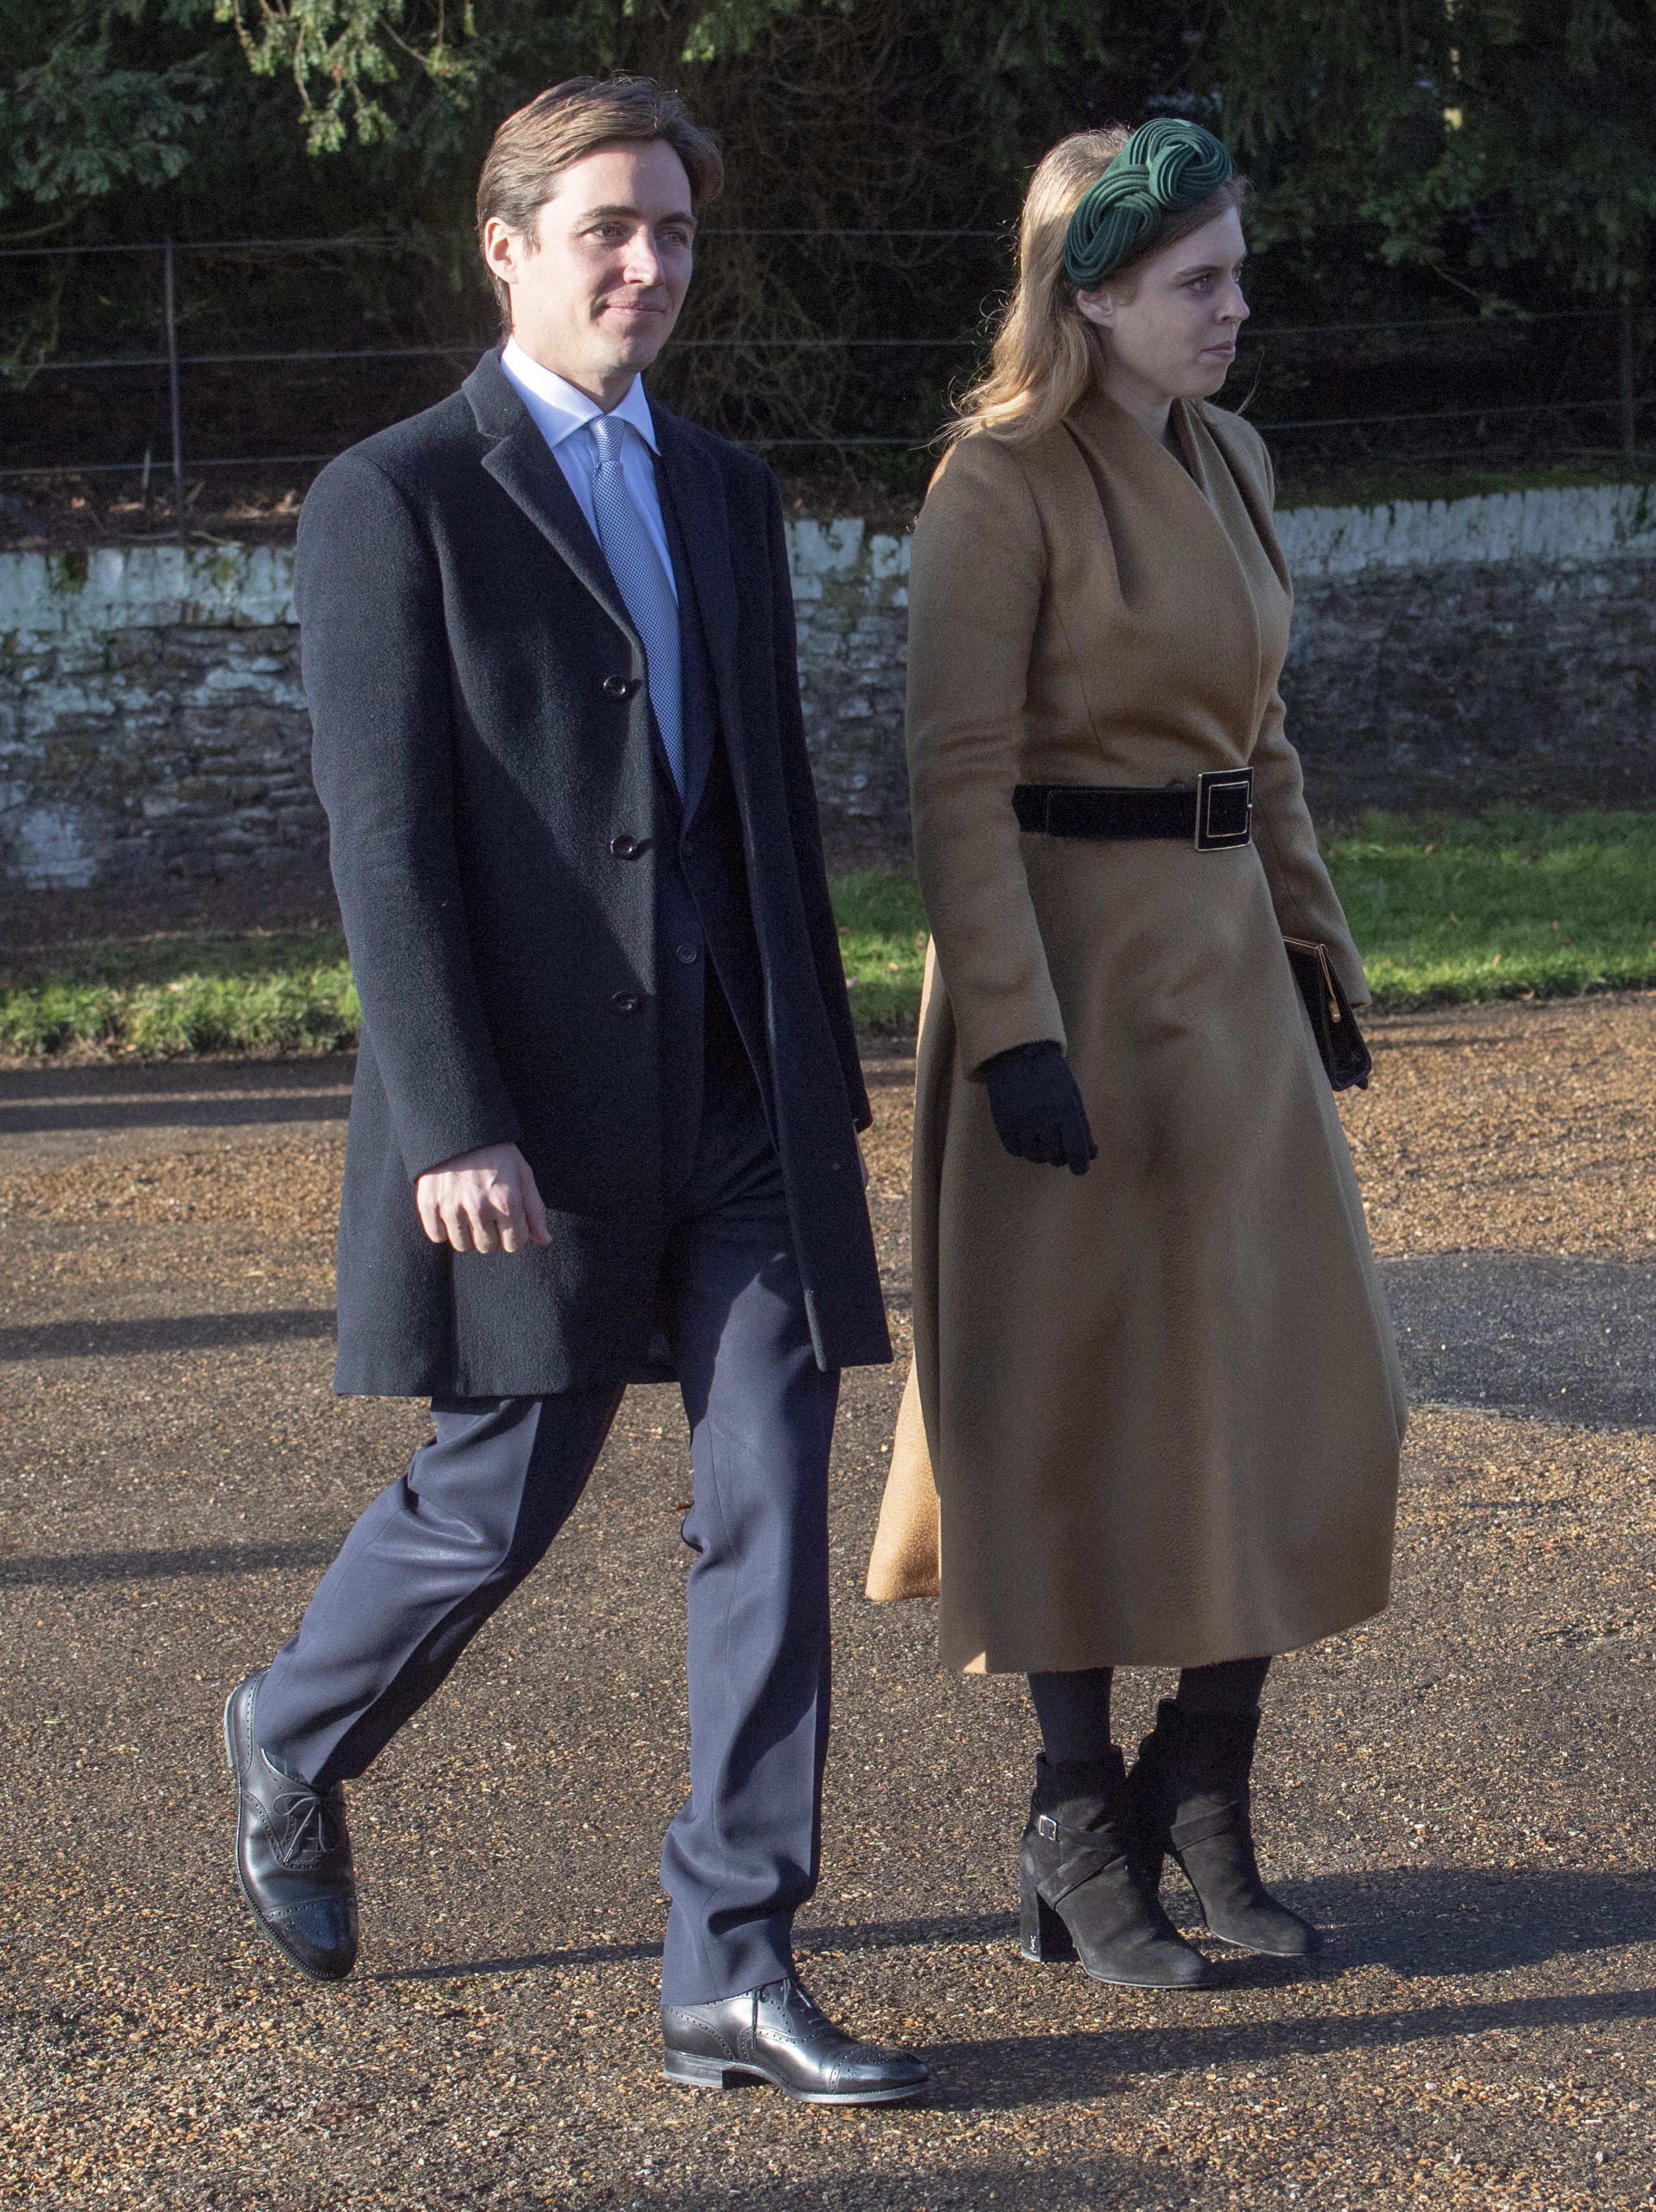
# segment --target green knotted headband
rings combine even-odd
[[[1092,291],[1142,249],[1157,223],[1165,215],[1186,211],[1213,195],[1234,173],[1231,155],[1220,139],[1198,125],[1173,118],[1157,118],[1141,125],[1083,198],[1071,219],[1065,240],[1065,266],[1071,281],[1081,290]]]

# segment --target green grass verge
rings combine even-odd
[[[1325,841],[1324,849],[1380,1006],[1401,1008],[1455,1001],[1564,994],[1656,985],[1656,814],[1592,812],[1562,817],[1501,807],[1480,818],[1370,813]],[[37,1057],[79,1051],[155,1058],[215,1053],[320,1053],[349,1048],[356,1042],[361,1011],[340,938],[326,932],[300,935],[193,936],[73,949],[44,973],[0,985],[0,1054]],[[833,890],[853,1016],[865,1035],[910,1030],[917,1018],[926,940],[925,915],[912,873],[867,870],[837,880]]]
[[[1457,1001],[1575,994],[1656,984],[1656,814],[1592,812],[1562,817],[1504,806],[1479,817],[1369,813],[1324,842],[1324,853],[1363,957],[1376,1005],[1399,1009]],[[912,1024],[918,1012],[925,944],[925,916],[912,876],[871,873],[843,878],[834,888],[845,963],[859,1029],[875,1030]]]
[[[37,1057],[80,1051],[156,1059],[213,1054],[323,1053],[355,1046],[361,1012],[340,933],[328,931],[285,936],[259,933],[234,937],[193,935],[68,948],[46,973],[0,984],[0,1054]]]
[[[1325,843],[1325,855],[1380,1005],[1404,1007],[1455,1001],[1572,994],[1656,983],[1656,814],[1595,812],[1556,817],[1515,807],[1499,807],[1477,818],[1369,814]]]
[[[868,870],[836,879],[831,887],[852,1014],[858,1030],[865,1033],[913,1027],[918,1017],[927,939],[925,917],[917,883],[911,873]]]

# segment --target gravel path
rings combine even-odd
[[[848,1377],[834,1489],[839,1678],[824,1881],[801,1934],[807,1976],[848,2023],[922,2051],[937,2078],[925,2104],[861,2113],[798,2109],[767,2091],[704,2098],[660,2081],[654,2020],[659,1836],[685,1785],[679,1522],[689,1477],[674,1394],[634,1391],[587,1497],[550,1559],[352,1798],[367,1939],[358,1978],[336,1992],[300,1984],[258,1939],[234,1892],[217,1716],[226,1687],[287,1632],[338,1537],[426,1430],[417,1406],[329,1395],[330,1247],[345,1092],[337,1064],[0,1074],[0,1719],[3,1719],[0,2196],[40,2203],[248,2208],[555,2206],[1076,2207],[1610,2208],[1656,2203],[1655,1444],[1647,1260],[1656,1239],[1656,999],[1413,1016],[1377,1025],[1377,1083],[1348,1115],[1416,1389],[1394,1607],[1364,1630],[1284,1662],[1271,1693],[1259,1778],[1267,1871],[1331,1936],[1308,1969],[1232,1956],[1221,1990],[1179,1998],[1118,1992],[1016,1957],[1012,1867],[1033,1737],[1021,1686],[940,1674],[929,1606],[871,1608],[859,1592],[902,1370]],[[877,1060],[874,1201],[897,1333],[907,1331],[906,1062]],[[1125,1678],[1123,1734],[1146,1724],[1161,1680]]]

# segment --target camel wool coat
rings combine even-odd
[[[1053,429],[1021,446],[978,433],[955,446],[934,480],[913,537],[907,720],[915,854],[933,935],[918,1058],[913,1186],[914,1354],[868,1588],[877,1599],[939,1591],[942,1657],[968,1670],[1063,1670],[1114,1664],[1192,1665],[1285,1650],[1348,1627],[1387,1603],[1404,1393],[1346,1143],[1282,938],[1322,941],[1355,1004],[1368,1002],[1362,966],[1316,844],[1277,684],[1289,642],[1291,589],[1271,524],[1273,471],[1257,432],[1215,407],[1174,402],[1172,422],[1184,463],[1098,391]],[[1103,842],[1022,834],[1011,803],[1018,782],[1160,787],[1244,763],[1253,767],[1253,842],[1207,854],[1171,840]],[[1040,1038],[1066,1049],[1100,1152],[1084,1177],[1010,1157],[995,1134],[980,1067],[994,1054]]]

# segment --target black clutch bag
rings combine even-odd
[[[1287,957],[1307,1011],[1317,1046],[1331,1087],[1337,1092],[1350,1087],[1368,1088],[1373,1058],[1359,1031],[1350,1003],[1322,943],[1285,937],[1283,942]]]

